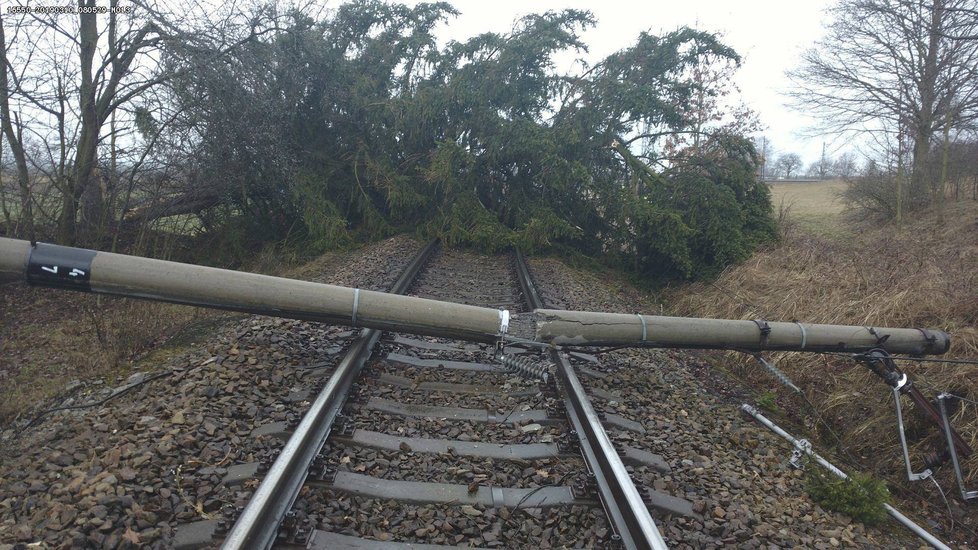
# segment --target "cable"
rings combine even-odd
[[[978,360],[974,359],[948,359],[926,358],[905,357],[890,356],[890,359],[902,361],[925,362],[945,363],[954,364],[963,364],[978,365]],[[852,358],[853,354],[841,352],[815,352],[827,355],[833,355]]]
[[[948,514],[949,519],[950,517],[951,523],[950,530],[953,530],[954,526],[954,517],[945,493],[935,478],[936,477],[932,475],[928,477],[932,481],[939,491],[944,501],[947,508]]]
[[[971,364],[978,365],[978,360],[955,359],[928,359],[922,358],[900,357],[891,356],[890,359],[897,360],[920,362],[955,363],[956,364]],[[951,396],[962,401],[978,405],[978,400],[973,399],[947,392],[920,380],[914,380],[914,384],[928,389],[937,393],[946,393]],[[820,352],[825,355],[831,355],[852,358],[853,355],[840,352]]]
[[[172,371],[158,374],[125,387],[108,395],[108,396],[98,401],[79,405],[66,406],[53,408],[39,412],[29,423],[20,430],[21,434],[31,427],[41,419],[48,414],[60,411],[85,409],[101,405],[138,387],[149,382],[174,374]]]
[[[829,433],[836,443],[836,448],[844,455],[843,459],[848,462],[850,466],[858,465],[858,461],[851,455],[840,437],[822,415],[804,391],[793,383],[786,375],[772,364],[763,359],[760,353],[743,350],[733,350],[751,356],[761,362],[764,367],[784,385],[789,388],[802,397],[809,410],[815,416],[815,430],[820,423]]]
[[[858,465],[859,463],[856,458],[852,456],[840,437],[831,426],[824,418],[815,406],[814,404],[804,392],[800,392],[800,394],[803,398],[811,411],[815,415],[817,423],[821,423],[824,427],[835,440],[837,449],[843,454],[850,465]]]
[[[972,399],[962,396],[956,395],[952,393],[944,391],[931,385],[927,383],[917,380],[913,382],[919,386],[923,387],[931,391],[939,394],[941,393],[945,393],[950,396],[962,401],[978,405],[978,400]]]
[[[502,341],[524,346],[527,347],[537,347],[546,349],[550,347],[550,344],[545,343],[526,339],[506,334],[504,334],[501,338]]]
[[[561,350],[579,353],[584,353],[592,355],[597,355],[634,347],[650,347],[648,346],[619,346],[597,349],[576,347],[562,346]]]

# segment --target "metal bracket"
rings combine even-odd
[[[893,392],[898,426],[898,430],[909,481],[917,481],[926,479],[932,475],[931,469],[926,469],[918,473],[913,472],[910,460],[908,448],[905,433],[901,402],[901,390],[903,383],[893,388]]]
[[[795,448],[792,450],[791,457],[788,461],[788,464],[795,469],[804,470],[806,465],[805,462],[805,457],[811,452],[813,448],[810,442],[806,439],[799,439],[795,444]]]
[[[500,336],[506,335],[508,333],[510,318],[510,313],[508,310],[500,308],[499,311],[500,327],[499,332]]]
[[[772,330],[770,326],[767,321],[759,319],[754,319],[753,321],[757,326],[759,330],[759,345],[762,347],[766,347],[768,343],[768,338]]]
[[[958,455],[957,449],[953,438],[952,431],[945,401],[953,396],[945,392],[937,396],[938,408],[940,413],[943,426],[943,432],[947,441],[948,449],[961,495],[964,500],[970,500],[978,498],[978,490],[967,490],[965,486]]]
[[[950,437],[956,452],[969,457],[972,451],[968,445],[960,435],[950,428],[949,423],[942,422],[941,415],[914,385],[906,373],[897,368],[889,353],[882,349],[877,348],[865,353],[855,355],[854,359],[864,364],[892,388],[902,450],[909,480],[916,481],[928,478],[933,474],[930,468],[914,474],[910,461],[908,447],[906,440],[900,395],[907,394],[925,417],[930,421],[940,430]],[[933,466],[941,462],[941,458],[926,462],[925,465]]]
[[[333,482],[337,473],[337,469],[331,457],[324,454],[319,454],[309,467],[308,471],[310,476],[319,481],[329,483]]]
[[[598,487],[594,478],[590,475],[583,480],[578,481],[571,486],[571,492],[576,499],[585,500],[598,500]]]

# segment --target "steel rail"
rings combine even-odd
[[[567,358],[556,349],[551,349],[552,357],[557,366],[557,377],[563,386],[565,407],[572,424],[577,433],[584,457],[597,483],[600,499],[624,546],[629,549],[664,549],[668,548],[614,446],[604,429],[580,382]],[[532,309],[543,309],[543,303],[533,284],[524,258],[518,248],[515,252],[517,276],[525,297]]]
[[[280,524],[296,499],[307,476],[310,465],[317,456],[329,435],[333,424],[348,394],[352,384],[369,358],[382,330],[366,328],[362,330],[333,373],[270,468],[258,488],[225,538],[222,548],[232,550],[268,549],[275,542]],[[437,245],[437,240],[433,240],[418,253],[402,273],[391,289],[392,293],[403,294],[409,287]]]

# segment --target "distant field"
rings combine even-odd
[[[834,181],[803,183],[771,183],[772,199],[776,215],[783,208],[788,208],[789,220],[794,222],[803,230],[826,236],[837,236],[844,233],[842,214],[845,205],[837,195],[847,186],[843,181]]]

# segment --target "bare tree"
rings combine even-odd
[[[963,16],[963,19],[959,19],[960,23],[951,24],[942,36],[958,40],[978,41],[978,33],[973,25],[968,23],[968,19],[978,19],[978,6],[972,7],[952,7],[947,9],[957,15]]]
[[[851,152],[847,152],[838,156],[831,164],[829,171],[829,176],[846,180],[850,179],[857,175],[858,169],[856,158]]]
[[[132,157],[130,164],[138,162],[141,148],[133,143],[141,139],[147,146],[156,143],[152,136],[137,135],[134,115],[142,98],[154,88],[178,75],[224,57],[228,52],[269,29],[265,7],[240,9],[231,3],[207,5],[192,2],[160,9],[149,0],[141,0],[121,6],[118,0],[110,0],[108,8],[97,6],[95,0],[79,0],[77,17],[56,13],[31,13],[13,27],[30,35],[31,40],[21,40],[16,53],[5,47],[3,58],[7,76],[0,102],[6,136],[16,156],[26,157],[17,166],[32,166],[59,195],[60,207],[57,211],[57,237],[60,242],[75,243],[80,214],[81,227],[96,234],[114,215],[113,203],[119,194],[120,138]],[[32,159],[30,152],[18,154],[16,140],[23,152],[23,139],[15,140],[18,126],[44,145]],[[193,52],[194,64],[169,62]],[[19,111],[9,107],[13,98],[22,107]]]
[[[801,67],[790,73],[797,91],[792,94],[799,107],[819,109],[826,127],[838,130],[861,132],[882,132],[889,128],[905,128],[912,141],[910,171],[911,186],[925,186],[925,165],[936,134],[947,125],[953,126],[978,115],[978,42],[962,39],[978,32],[978,18],[974,17],[975,0],[844,0],[830,11],[833,18],[825,38],[804,54]],[[900,219],[901,209],[898,205],[895,216]]]
[[[785,178],[790,178],[803,164],[801,158],[796,153],[787,153],[779,156],[773,167],[774,174],[779,174]]]

